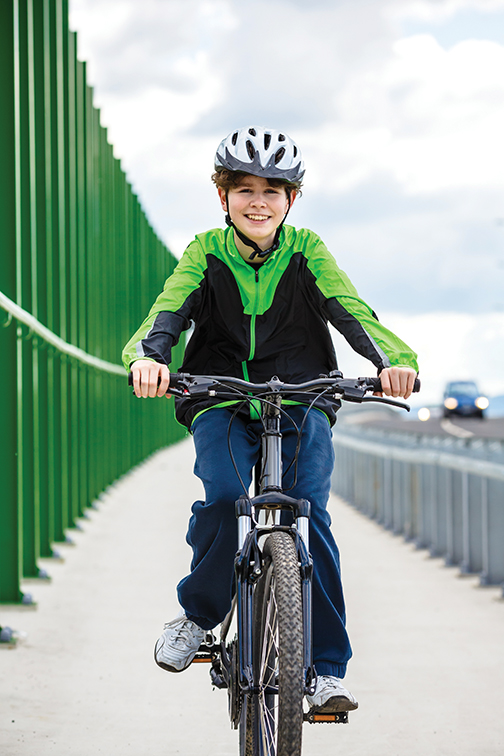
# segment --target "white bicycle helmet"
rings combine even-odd
[[[295,183],[301,182],[305,171],[301,153],[295,142],[287,135],[279,131],[262,127],[245,127],[231,132],[220,144],[215,155],[215,170],[241,171],[256,176],[283,180]]]

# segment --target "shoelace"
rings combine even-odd
[[[194,624],[191,620],[187,619],[183,620],[170,641],[176,645],[188,645],[194,638],[194,634],[191,629]],[[165,624],[164,629],[173,628],[175,624],[173,621]]]
[[[324,692],[328,690],[341,691],[343,686],[339,683],[336,683],[331,677],[322,675],[318,679],[316,692],[320,693]]]

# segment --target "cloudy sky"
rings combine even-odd
[[[304,194],[292,210],[291,223],[316,230],[379,316],[419,352],[424,383],[423,401],[436,401],[446,379],[475,377],[490,394],[504,392],[504,0],[98,0],[70,0],[70,27],[78,32],[79,57],[88,62],[88,77],[111,142],[155,229],[178,257],[196,233],[222,224],[222,215],[209,177],[216,145],[231,129],[248,124],[269,125],[287,131],[301,146],[307,167]],[[342,367],[346,374],[369,372],[368,364],[357,361],[343,345],[340,349]]]

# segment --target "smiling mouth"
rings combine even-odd
[[[246,217],[251,220],[254,221],[264,221],[268,220],[270,216],[253,214],[247,214]]]

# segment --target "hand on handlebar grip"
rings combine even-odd
[[[170,383],[170,372],[166,365],[149,360],[144,360],[140,359],[131,364],[131,385],[133,386],[135,395],[139,398],[150,398],[167,396],[169,399],[171,395],[167,393]]]
[[[382,396],[403,397],[406,401],[412,393],[420,390],[420,382],[417,376],[416,371],[408,367],[397,367],[385,368],[380,374],[379,382],[373,395]]]

